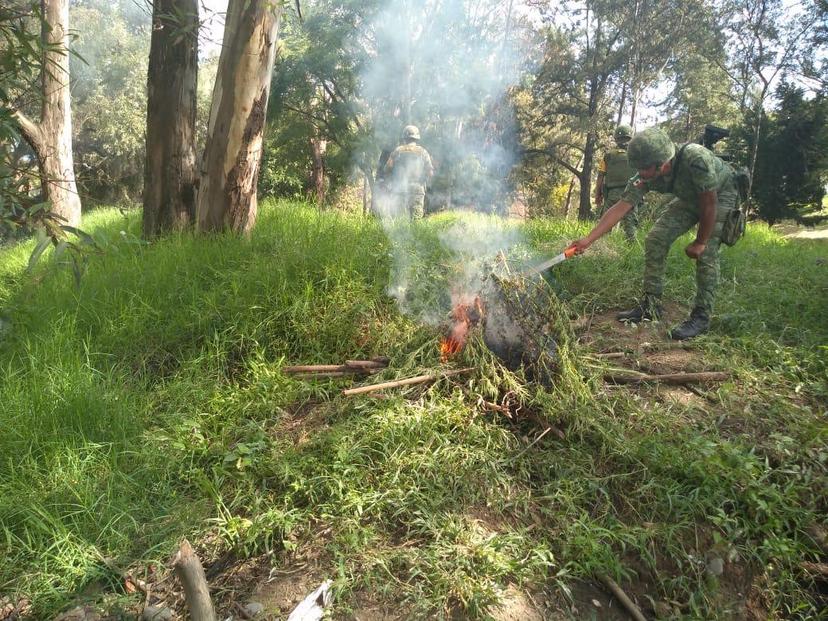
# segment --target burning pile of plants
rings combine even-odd
[[[463,350],[472,330],[480,329],[485,344],[507,367],[514,369],[523,366],[539,377],[547,377],[557,362],[559,343],[567,336],[569,329],[565,309],[553,290],[544,279],[534,274],[511,271],[504,257],[498,256],[492,269],[482,270],[483,276],[476,291],[453,292],[450,320],[440,345],[441,357],[444,362]]]

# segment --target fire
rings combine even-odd
[[[454,321],[453,325],[448,336],[442,338],[440,344],[441,362],[445,362],[450,358],[460,352],[464,348],[471,326],[477,324],[480,320],[483,311],[481,302],[479,297],[475,297],[471,302],[461,302],[455,305],[452,310],[451,316]]]

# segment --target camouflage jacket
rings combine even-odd
[[[397,147],[390,155],[384,167],[384,177],[389,180],[397,191],[412,191],[423,192],[426,184],[433,174],[434,170],[432,160],[428,152],[421,146],[412,142]]]
[[[685,146],[680,158],[677,152],[673,159],[673,166],[669,174],[645,181],[636,175],[627,184],[621,199],[632,204],[638,204],[648,191],[672,194],[684,201],[694,204],[698,202],[699,193],[710,191],[717,191],[730,188],[733,183],[733,170],[729,165],[702,145],[690,143]]]

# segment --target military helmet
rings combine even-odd
[[[420,134],[419,130],[416,126],[412,125],[407,125],[403,130],[403,138],[405,141],[414,140],[420,140]]]
[[[633,128],[626,124],[622,124],[617,126],[614,132],[613,136],[616,142],[625,142],[630,140],[633,136]]]
[[[639,131],[631,140],[627,149],[627,157],[629,162],[634,168],[639,170],[649,168],[654,165],[659,166],[672,158],[675,153],[675,147],[669,136],[661,129],[654,127]]]

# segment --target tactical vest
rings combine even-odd
[[[625,187],[629,179],[635,175],[637,171],[628,163],[626,150],[618,148],[607,152],[604,157],[606,168],[603,184],[605,190]]]
[[[402,186],[421,186],[426,182],[425,175],[425,163],[426,151],[420,146],[413,143],[398,146],[392,154],[393,161],[392,178],[394,181]]]

